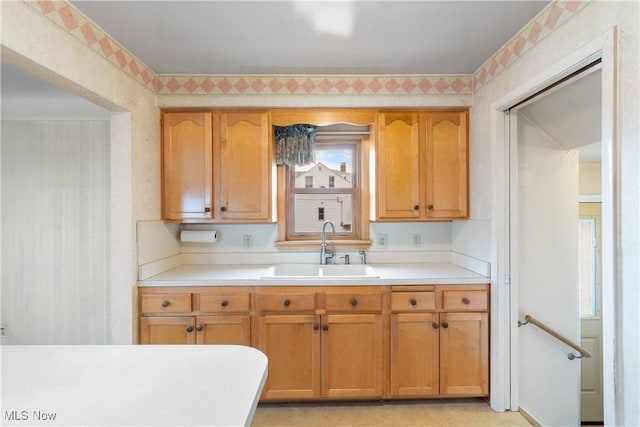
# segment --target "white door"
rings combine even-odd
[[[518,316],[521,320],[529,314],[575,343],[579,343],[578,280],[578,150],[567,150],[561,147],[522,114],[511,112],[512,136],[511,140],[512,162],[511,235],[511,266],[512,284],[517,288]],[[518,329],[518,372],[518,406],[543,426],[571,426],[580,424],[580,359],[569,360],[568,355],[573,350],[534,325],[527,325]]]
[[[604,418],[603,409],[602,354],[601,289],[602,278],[601,267],[601,203],[580,203],[579,208],[580,218],[579,222],[580,262],[580,290],[581,346],[591,352],[592,358],[582,359],[581,382],[581,422],[603,422]]]

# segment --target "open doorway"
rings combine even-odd
[[[119,161],[119,151],[114,149],[119,134],[113,132],[114,124],[122,123],[121,113],[115,114],[29,72],[29,64],[6,62],[3,57],[1,65],[2,83],[2,143],[0,147],[2,186],[2,323],[4,327],[2,344],[112,344],[111,305],[114,261],[112,244],[114,233],[113,194],[120,182],[111,165]]]
[[[601,67],[598,63],[527,102],[511,112],[517,140],[512,147],[518,152],[514,173],[514,222],[512,252],[515,269],[514,280],[518,287],[518,310],[520,317],[530,315],[587,350],[588,358],[571,358],[581,355],[537,328],[522,329],[519,333],[520,364],[519,369],[521,405],[546,423],[554,424],[568,422],[603,423],[601,290],[600,260],[601,200],[600,145],[601,131]],[[544,393],[539,392],[553,382],[544,380],[547,375],[563,378],[562,385]],[[544,394],[555,396],[552,400],[559,406],[554,409],[546,398],[539,398]]]

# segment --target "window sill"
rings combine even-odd
[[[276,241],[275,244],[278,249],[292,251],[301,250],[319,250],[321,242],[320,240],[304,240],[296,241],[290,240],[292,241]],[[327,240],[327,246],[332,249],[343,250],[368,250],[373,242],[370,240]]]

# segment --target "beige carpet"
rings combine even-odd
[[[531,427],[521,414],[514,412],[497,413],[492,410],[486,401],[479,399],[433,400],[390,402],[344,403],[273,404],[260,404],[257,409],[251,427],[284,427],[288,426],[303,427],[357,427],[400,426],[404,427],[417,426],[488,426]]]

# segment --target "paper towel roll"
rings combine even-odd
[[[217,239],[217,230],[182,230],[180,234],[180,239],[182,242],[193,243],[215,243]]]

